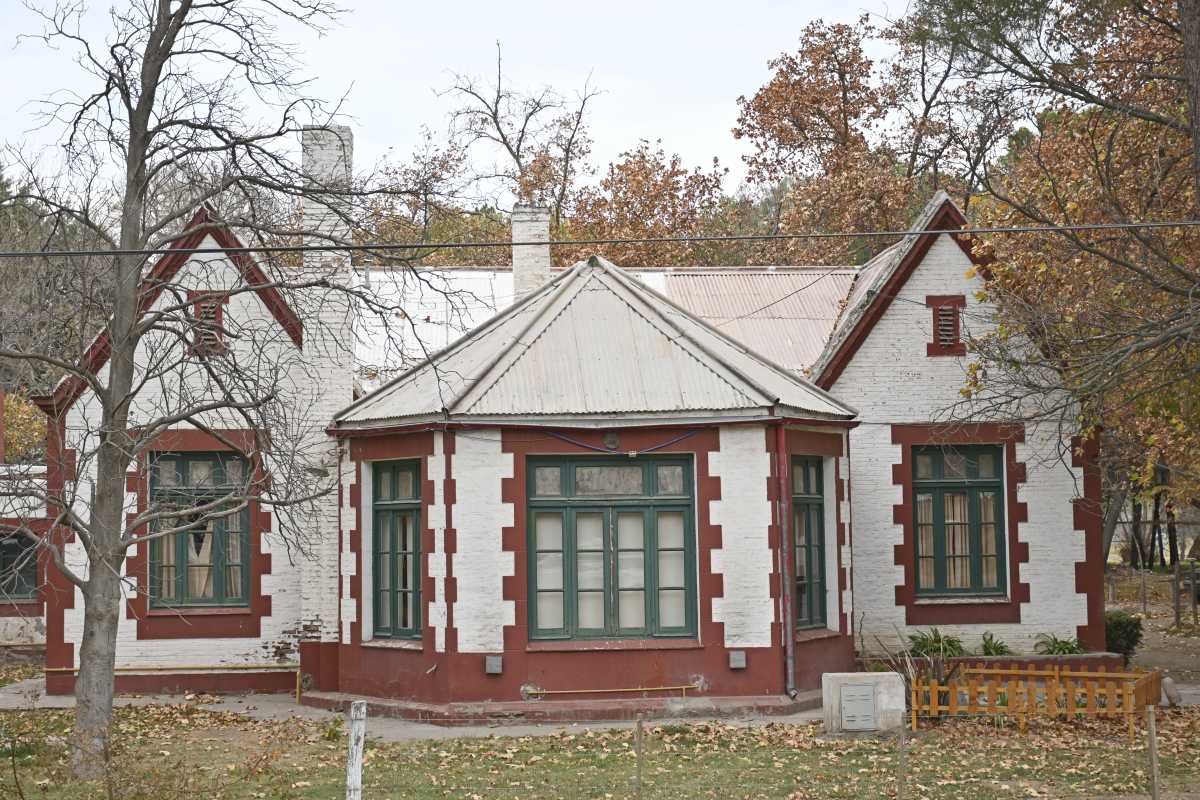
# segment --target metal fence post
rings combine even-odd
[[[1177,560],[1175,565],[1172,579],[1173,597],[1174,625],[1177,630],[1182,626],[1182,607],[1180,599],[1181,583],[1181,567]]]
[[[1192,614],[1192,623],[1194,627],[1200,627],[1200,614],[1198,614],[1198,607],[1200,607],[1200,603],[1198,603],[1198,597],[1200,597],[1200,584],[1197,583],[1197,565],[1195,561],[1192,561],[1190,567],[1190,591],[1189,591]]]
[[[898,762],[896,780],[896,800],[904,800],[906,785],[906,736],[905,725],[901,724],[898,730],[899,734],[898,739]]]
[[[1150,763],[1151,793],[1152,800],[1160,800],[1159,770],[1156,735],[1156,706],[1152,704],[1146,707],[1147,719],[1148,750]]]
[[[351,705],[349,716],[349,744],[346,775],[346,800],[362,800],[362,771],[365,737],[366,701],[354,701]]]
[[[1148,616],[1147,576],[1145,570],[1141,570],[1141,596],[1142,612],[1143,616]]]

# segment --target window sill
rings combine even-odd
[[[840,631],[831,630],[827,628],[807,628],[795,630],[795,641],[798,643],[839,637],[843,635]]]
[[[958,605],[965,604],[969,605],[988,604],[1007,604],[1011,602],[1010,598],[1006,596],[986,595],[964,595],[962,596],[932,597],[917,597],[913,604],[930,606],[943,605]]]
[[[223,607],[187,606],[175,608],[153,608],[147,611],[147,616],[154,617],[201,616],[216,616],[249,615],[254,614],[250,607]]]
[[[525,652],[589,652],[622,651],[687,650],[702,649],[699,639],[649,639],[647,640],[604,640],[532,641],[527,644]]]
[[[422,641],[418,639],[409,640],[397,639],[374,639],[361,642],[361,647],[411,651],[423,651],[424,645]]]
[[[0,603],[0,617],[16,617],[43,616],[42,600],[36,598],[14,598]]]

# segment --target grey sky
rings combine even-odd
[[[736,97],[753,92],[768,77],[767,60],[795,47],[799,31],[812,19],[850,21],[865,10],[881,16],[903,12],[903,5],[875,0],[784,2],[780,0],[744,0],[734,3],[705,0],[611,0],[602,4],[539,0],[521,2],[344,0],[351,10],[328,36],[299,41],[300,55],[317,82],[317,94],[331,99],[350,91],[345,107],[355,129],[358,166],[365,167],[392,149],[402,158],[416,145],[421,124],[442,134],[450,102],[435,93],[449,85],[454,71],[482,77],[493,72],[496,39],[504,46],[505,70],[514,86],[534,88],[546,84],[571,93],[589,79],[603,91],[592,111],[593,161],[600,168],[642,138],[661,139],[666,150],[680,153],[689,165],[708,164],[714,155],[732,169],[731,190],[742,174],[740,159],[745,147],[729,133],[736,120]],[[18,34],[38,31],[37,20],[16,0],[0,0],[0,140],[18,142],[32,124],[32,109],[23,103],[80,81],[81,74],[64,53],[51,51],[37,40],[14,44]],[[103,36],[107,3],[97,3],[89,22],[98,40]]]

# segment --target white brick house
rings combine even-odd
[[[989,420],[947,426],[936,421],[963,385],[965,328],[989,324],[968,250],[951,235],[923,231],[960,228],[963,216],[944,195],[932,201],[906,238],[860,268],[623,269],[596,257],[563,271],[551,271],[548,245],[514,247],[514,269],[439,268],[426,279],[470,291],[473,302],[453,308],[388,272],[366,277],[373,291],[399,294],[432,357],[405,369],[368,327],[356,332],[344,308],[318,328],[345,331],[342,342],[309,342],[305,315],[241,294],[242,323],[291,333],[293,313],[305,336],[278,336],[279,357],[321,381],[296,378],[286,388],[314,438],[338,465],[340,488],[311,520],[314,546],[307,557],[288,558],[273,540],[270,515],[253,516],[248,604],[229,608],[156,608],[131,596],[117,654],[125,687],[285,688],[298,655],[307,687],[429,704],[528,698],[543,691],[580,692],[686,686],[700,694],[767,697],[815,687],[822,672],[852,669],[856,647],[894,646],[897,636],[937,625],[974,646],[986,630],[1026,653],[1040,632],[1076,638],[1092,649],[1104,649],[1097,517],[1098,477],[1081,462],[1057,463],[1045,456],[1061,446],[1046,432]],[[79,638],[80,604],[71,591],[45,592],[49,689],[66,692]],[[349,166],[349,131],[306,133],[305,158],[311,167],[342,174]],[[87,428],[88,399],[82,395],[45,403],[64,420],[60,449]],[[537,208],[514,211],[513,241],[546,241],[548,217]],[[237,279],[229,260],[219,257],[180,264],[207,282]],[[130,560],[131,584],[151,586],[149,558]],[[194,432],[180,432],[171,450],[205,452]],[[355,401],[349,341],[356,341],[359,387],[371,390]]]

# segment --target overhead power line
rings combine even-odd
[[[899,238],[914,235],[938,235],[1029,234],[1183,228],[1200,226],[1200,219],[1184,220],[1037,226],[1017,226],[912,230],[893,230],[685,236],[677,237],[637,237],[574,239],[538,241],[430,242],[249,246],[236,248],[218,247],[175,248],[168,246],[144,249],[0,251],[0,258],[99,256],[137,256],[164,255],[169,253],[195,255],[233,253],[373,252],[534,246],[582,246],[616,244],[671,244],[676,243],[729,242],[872,238]]]

